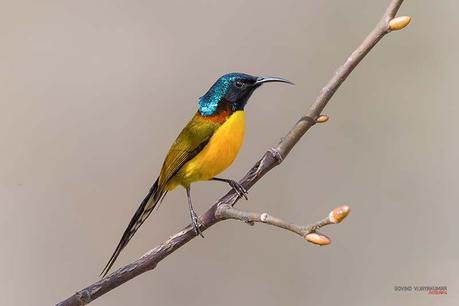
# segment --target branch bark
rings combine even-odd
[[[261,158],[248,172],[240,182],[244,187],[248,190],[269,171],[282,162],[305,133],[316,124],[321,113],[336,91],[354,69],[375,45],[387,34],[393,30],[401,29],[408,24],[409,20],[402,27],[390,25],[404,0],[391,0],[382,18],[375,27],[360,45],[336,71],[332,77],[322,90],[312,105],[287,134],[277,146],[267,151]],[[154,269],[159,262],[188,242],[196,236],[192,226],[188,226],[148,252],[135,261],[117,270],[100,280],[77,292],[57,305],[62,306],[70,306],[85,305],[133,278],[147,271]],[[231,190],[214,204],[200,218],[202,223],[201,230],[202,231],[222,220],[235,219],[230,215],[239,211],[229,209],[240,199],[237,193]],[[271,222],[283,227],[278,219]],[[221,213],[221,209],[227,210],[226,215]],[[287,228],[291,230],[296,231],[292,228]],[[256,221],[254,217],[251,221]]]

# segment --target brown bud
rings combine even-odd
[[[400,16],[402,17],[397,17],[389,21],[389,28],[391,31],[400,30],[406,27],[410,22],[411,21],[411,17],[409,16]]]
[[[343,205],[332,210],[329,214],[329,218],[330,222],[335,223],[340,223],[348,215],[350,211],[350,207],[346,205]]]
[[[314,244],[319,245],[321,246],[330,244],[331,242],[331,240],[326,236],[321,234],[315,233],[311,233],[304,236],[304,239]]]
[[[320,115],[316,120],[317,123],[324,123],[328,121],[329,120],[329,116],[327,115]]]

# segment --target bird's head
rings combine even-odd
[[[245,106],[248,100],[254,91],[263,84],[269,82],[280,82],[294,84],[285,79],[274,77],[259,77],[241,73],[230,73],[222,76],[215,82],[205,95],[199,98],[198,103],[199,113],[204,116],[209,116],[215,113],[222,102],[230,105],[233,111],[242,110]]]

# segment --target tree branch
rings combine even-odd
[[[262,157],[249,171],[240,182],[244,187],[248,190],[270,170],[281,163],[304,134],[314,125],[319,122],[325,122],[319,116],[336,91],[354,69],[374,46],[389,32],[401,29],[409,23],[409,17],[398,17],[395,23],[394,17],[404,0],[392,0],[380,21],[361,44],[337,70],[327,84],[323,88],[313,104],[276,147],[267,151]],[[100,280],[77,292],[57,305],[62,306],[68,306],[85,305],[97,298],[144,272],[154,269],[159,262],[188,242],[196,236],[192,226],[188,226],[161,244],[147,252],[139,259],[117,270]],[[218,222],[229,218],[229,214],[237,211],[227,210],[227,215],[223,216],[217,212],[226,207],[234,205],[239,199],[237,194],[232,190],[221,198],[206,212],[200,217],[202,223],[201,232]],[[267,217],[270,222],[281,227],[292,226],[272,217]]]
[[[338,207],[331,211],[327,217],[315,223],[305,226],[293,224],[268,214],[269,213],[264,213],[248,212],[237,209],[231,206],[223,206],[218,209],[216,213],[219,218],[239,220],[252,225],[256,222],[270,225],[290,231],[297,234],[310,242],[320,245],[326,245],[331,242],[329,238],[322,234],[318,233],[318,229],[319,229],[327,225],[340,223],[348,214],[351,209],[347,206]]]

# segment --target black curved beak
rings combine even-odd
[[[255,86],[259,86],[264,83],[273,82],[278,82],[287,83],[293,85],[295,84],[288,80],[283,78],[273,77],[258,77],[255,83],[254,84]]]

